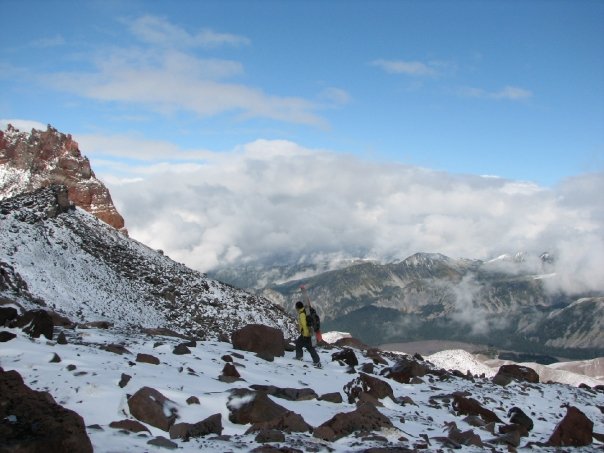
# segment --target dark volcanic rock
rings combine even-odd
[[[553,433],[547,443],[549,446],[564,447],[578,447],[590,445],[593,441],[593,422],[582,412],[574,406],[568,406],[567,413],[563,419],[556,427]]]
[[[452,406],[455,411],[462,415],[472,415],[479,416],[488,423],[493,422],[502,423],[498,416],[492,411],[484,407],[475,399],[456,394],[453,399]]]
[[[394,400],[393,390],[391,386],[386,382],[376,377],[363,373],[359,373],[359,377],[345,385],[344,391],[348,397],[348,403],[354,403],[364,394],[368,395],[376,399],[380,399],[388,397]]]
[[[279,329],[259,324],[249,324],[233,332],[231,339],[233,347],[240,350],[248,351],[260,354],[269,354],[273,356],[280,357],[284,356],[284,337],[283,332]]]
[[[14,327],[20,328],[29,335],[34,338],[38,338],[43,335],[48,339],[52,341],[54,330],[54,325],[51,317],[47,311],[43,310],[30,310],[26,312],[14,322]]]
[[[230,410],[229,420],[233,423],[241,424],[267,422],[280,416],[288,412],[287,409],[275,403],[263,392],[258,392],[246,389],[233,389],[230,393],[226,407]]]
[[[313,435],[321,439],[331,442],[357,431],[371,431],[378,430],[382,428],[389,428],[393,426],[389,419],[378,411],[372,404],[363,404],[355,410],[351,412],[337,414],[314,430]]]
[[[502,365],[499,369],[497,373],[493,378],[493,382],[499,385],[505,386],[513,380],[532,383],[539,383],[539,376],[536,371],[531,368],[513,364],[508,365]]]
[[[142,422],[163,430],[168,432],[177,417],[177,412],[175,404],[158,391],[149,387],[143,387],[128,399],[128,405],[132,416]]]
[[[77,452],[88,453],[93,451],[91,442],[88,437],[82,417],[70,410],[64,408],[56,403],[50,394],[32,390],[24,384],[20,375],[15,371],[9,371],[5,372],[0,370],[0,440],[0,452]]]

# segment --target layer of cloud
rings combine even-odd
[[[532,91],[523,88],[512,86],[506,86],[497,91],[488,91],[481,88],[468,87],[464,87],[458,90],[458,92],[461,96],[486,99],[503,100],[509,100],[514,101],[525,100],[533,97]]]
[[[576,291],[604,289],[601,271],[604,267],[604,202],[600,201],[604,183],[603,174],[573,178],[553,191],[530,183],[487,177],[457,175],[402,165],[372,163],[350,156],[305,148],[288,141],[255,141],[227,153],[204,153],[203,159],[189,165],[156,164],[151,168],[139,168],[130,176],[141,178],[135,183],[109,186],[132,236],[195,268],[205,271],[250,260],[325,256],[378,258],[384,260],[404,258],[416,252],[439,252],[454,257],[489,259],[504,253],[520,251],[535,255],[548,251],[556,257],[560,278],[551,283],[553,289],[570,288]]]
[[[241,81],[231,81],[246,76],[243,64],[238,61],[216,58],[205,58],[194,51],[210,47],[250,45],[250,40],[241,36],[204,29],[192,33],[164,19],[151,16],[144,16],[127,25],[138,45],[100,48],[84,57],[91,68],[87,70],[60,72],[42,74],[38,79],[40,83],[53,89],[74,94],[84,98],[107,102],[115,102],[132,107],[141,106],[163,114],[178,112],[192,113],[202,118],[227,113],[240,118],[262,118],[321,127],[326,127],[326,122],[318,112],[322,106],[317,102],[297,96],[277,96]],[[343,91],[336,92],[334,87],[331,92],[332,101],[342,102],[347,94]]]
[[[434,76],[438,73],[437,69],[433,64],[416,61],[393,60],[376,59],[369,64],[378,67],[387,72],[393,74],[401,74],[413,76]]]
[[[226,33],[219,33],[207,28],[197,32],[191,33],[163,18],[147,15],[136,19],[129,24],[130,31],[139,39],[144,42],[155,45],[167,47],[192,47],[213,48],[227,45],[232,46],[251,45],[250,39],[243,36]]]

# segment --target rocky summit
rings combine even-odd
[[[54,184],[61,184],[67,187],[70,201],[120,231],[127,233],[124,220],[115,207],[108,189],[95,175],[87,158],[82,156],[77,142],[68,134],[61,133],[49,125],[46,131],[33,129],[29,132],[22,132],[8,124],[7,130],[0,130],[0,199],[7,198],[23,192],[27,192]]]

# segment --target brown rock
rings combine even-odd
[[[13,333],[8,331],[1,331],[0,334],[0,342],[7,342],[15,338],[16,338],[16,334]]]
[[[339,361],[344,363],[353,368],[359,364],[358,360],[353,350],[349,348],[343,348],[343,349],[332,354],[332,361]]]
[[[376,399],[381,399],[387,397],[394,399],[392,387],[386,382],[376,377],[363,373],[359,373],[359,377],[350,382],[344,386],[344,391],[348,397],[348,402],[353,403],[359,399],[361,394],[364,393]]]
[[[131,415],[138,420],[167,432],[178,417],[176,406],[174,402],[168,399],[158,391],[149,387],[143,387],[128,399],[128,404]]]
[[[357,339],[352,337],[348,337],[344,338],[341,338],[337,340],[334,344],[335,346],[344,347],[351,347],[357,349],[368,349],[368,346]]]
[[[317,399],[321,401],[327,401],[335,403],[341,403],[344,401],[340,392],[331,392],[333,393],[329,393],[319,396]]]
[[[160,359],[150,354],[138,353],[136,358],[136,362],[145,363],[156,365],[160,365]]]
[[[200,405],[200,401],[196,396],[192,396],[188,398],[187,397],[186,403],[189,405],[194,405],[192,404]]]
[[[124,430],[137,433],[140,432],[146,432],[150,433],[149,429],[144,425],[138,421],[129,419],[124,420],[111,422],[109,425],[111,428]]]
[[[250,324],[234,332],[231,336],[231,341],[235,349],[243,350],[261,354],[270,354],[277,357],[284,357],[284,339],[283,332],[279,329],[259,324]]]
[[[593,441],[593,422],[582,412],[574,406],[568,406],[566,415],[561,422],[557,425],[547,443],[549,446],[564,447],[578,447],[590,445]]]
[[[382,428],[391,428],[393,426],[389,419],[378,411],[372,404],[363,404],[355,410],[351,412],[337,414],[314,430],[313,436],[331,442],[351,434],[357,431],[371,431],[378,430]]]
[[[281,432],[277,430],[265,429],[266,430],[261,430],[255,438],[255,441],[260,443],[283,442],[285,441],[285,435]]]
[[[247,430],[245,434],[249,434],[255,432],[265,430],[277,430],[288,433],[297,432],[308,432],[312,431],[312,426],[305,422],[302,416],[296,413],[288,411],[271,420],[263,422],[255,423]]]
[[[174,424],[170,429],[170,438],[172,439],[181,438],[187,440],[190,438],[202,437],[211,434],[221,435],[223,429],[222,422],[222,417],[220,413],[211,416],[195,424],[183,423]]]
[[[400,358],[393,366],[385,370],[384,375],[388,378],[392,379],[398,382],[407,384],[411,382],[412,378],[417,377],[421,377],[427,374],[430,370],[426,364],[422,362],[406,356]]]
[[[121,387],[119,388],[124,388],[128,383],[130,380],[132,376],[122,373],[121,378],[118,384]]]
[[[14,322],[14,327],[20,328],[29,335],[34,338],[38,338],[43,335],[48,339],[52,340],[54,331],[54,327],[52,319],[46,310],[30,310],[26,312]]]
[[[532,383],[539,383],[539,376],[536,371],[528,367],[512,364],[508,365],[502,365],[499,369],[497,374],[493,378],[493,383],[504,386],[508,384],[513,380]]]
[[[8,452],[56,452],[93,453],[92,445],[88,437],[82,417],[70,410],[64,408],[56,403],[49,393],[34,391],[25,385],[19,373],[15,371],[9,371],[5,372],[0,370],[0,393],[1,397],[0,412],[0,420],[6,420],[9,416],[14,417],[14,422],[9,423],[5,422],[0,423],[0,450]]]
[[[275,386],[271,386],[255,384],[250,386],[252,389],[263,392],[272,396],[292,401],[299,401],[316,399],[318,395],[315,392],[315,391],[309,388],[302,388],[298,389],[294,388],[280,388]]]
[[[484,407],[476,400],[472,398],[467,398],[461,395],[457,394],[454,397],[452,404],[454,410],[460,414],[465,415],[474,415],[479,416],[488,423],[492,422],[503,423],[496,414],[490,410]]]
[[[287,409],[275,403],[263,392],[258,392],[246,389],[235,389],[230,392],[226,407],[230,410],[229,419],[232,423],[241,424],[266,422],[278,417],[289,411]]]

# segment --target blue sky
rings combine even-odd
[[[96,173],[107,184],[132,236],[199,270],[258,260],[332,261],[347,258],[401,259],[420,251],[483,259],[518,251],[555,253],[563,267],[574,271],[564,284],[574,288],[601,288],[604,253],[604,12],[603,1],[118,1],[0,1],[6,18],[0,31],[0,127],[11,121],[23,130],[48,124],[74,136]]]
[[[2,1],[3,8],[11,12],[1,31],[0,118],[35,120],[74,134],[122,135],[173,144],[180,150],[228,150],[257,139],[287,139],[308,147],[358,155],[371,160],[403,163],[459,173],[487,174],[551,185],[570,175],[602,170],[604,148],[604,3],[600,1],[481,1],[442,2],[376,1],[287,2],[109,1]]]

